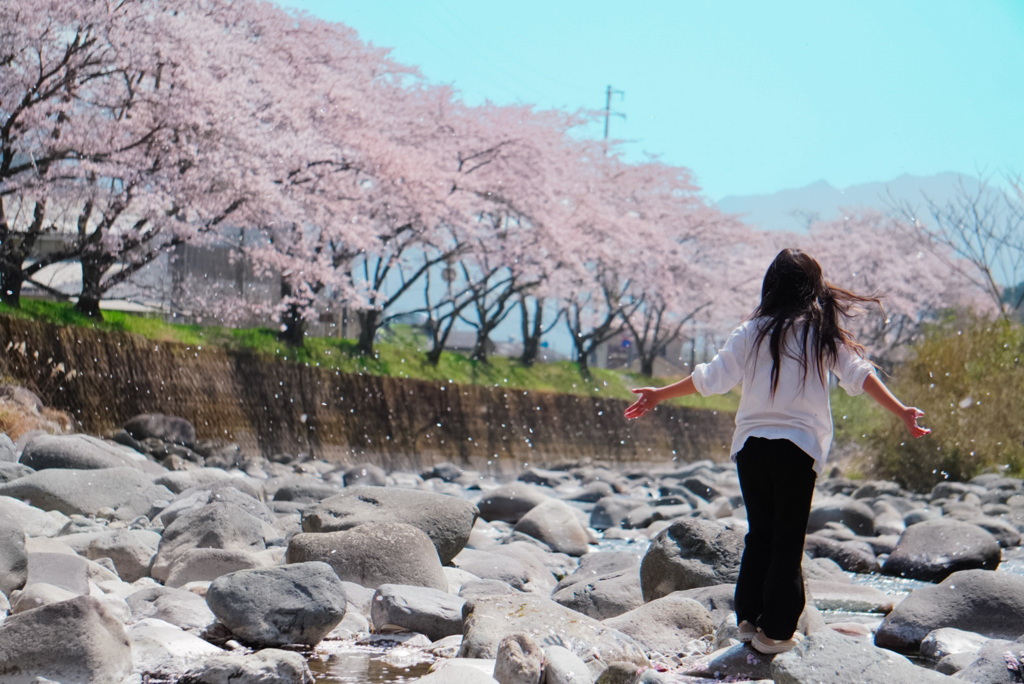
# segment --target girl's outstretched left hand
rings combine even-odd
[[[913,437],[917,438],[929,434],[931,430],[918,424],[918,420],[924,416],[924,412],[915,407],[907,407],[901,416],[908,429],[911,433]]]
[[[628,419],[632,419],[641,417],[654,408],[659,402],[657,395],[657,388],[651,387],[631,389],[633,393],[640,395],[638,399],[625,410],[624,416]]]

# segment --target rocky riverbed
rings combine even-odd
[[[231,445],[197,441],[193,426],[181,418],[145,413],[108,438],[29,432],[15,442],[0,434],[0,683],[13,684],[45,682],[227,684],[351,681],[343,667],[359,651],[375,654],[365,680],[460,684],[618,684],[709,681],[842,682],[1021,682],[1024,656],[1024,578],[1021,552],[1024,506],[1022,481],[991,473],[967,483],[942,482],[927,494],[911,494],[888,482],[823,479],[818,485],[807,537],[805,571],[809,602],[799,628],[805,639],[792,652],[769,658],[738,642],[731,604],[746,524],[734,466],[707,461],[620,467],[584,462],[553,468],[523,467],[515,481],[445,463],[417,472],[386,472],[372,463],[345,465],[282,455],[269,459],[245,456]]]

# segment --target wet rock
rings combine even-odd
[[[493,677],[501,684],[536,684],[540,681],[544,665],[544,653],[539,643],[528,634],[512,634],[504,637],[499,641]]]
[[[22,464],[38,471],[55,468],[81,470],[127,467],[138,468],[144,459],[135,452],[118,445],[85,434],[65,435],[40,434],[25,445],[20,460]]]
[[[0,682],[31,682],[36,676],[63,682],[80,682],[88,684],[106,684],[122,681],[133,672],[133,664],[129,640],[122,623],[110,613],[101,602],[91,596],[82,596],[9,616],[0,626]]]
[[[48,511],[58,511],[67,515],[79,514],[93,517],[108,508],[112,519],[129,521],[142,516],[152,518],[172,499],[171,492],[162,486],[154,485],[149,476],[135,468],[106,468],[98,470],[50,469],[38,472],[0,486],[0,495],[31,501],[33,506]]]
[[[176,684],[314,684],[314,679],[304,658],[298,653],[271,648],[267,648],[250,655],[240,655],[228,654],[210,657],[202,663],[191,667]]]
[[[560,500],[552,499],[541,503],[524,514],[514,526],[514,531],[523,533],[543,542],[553,551],[567,554],[571,556],[581,556],[589,550],[589,535],[572,507]]]
[[[667,596],[653,600],[635,609],[616,617],[603,620],[605,625],[631,636],[643,645],[649,651],[658,651],[672,653],[684,652],[689,642],[714,633],[715,625],[709,612],[697,601],[682,596],[678,593],[672,593]]]
[[[971,569],[983,569],[994,570],[1000,564],[1001,554],[999,544],[991,534],[975,525],[955,520],[942,519],[912,525],[905,530],[895,548],[882,566],[883,574],[934,582],[939,582],[954,572]]]
[[[418,528],[404,523],[371,523],[367,522],[345,531],[318,533],[300,533],[290,539],[286,556],[289,563],[322,560],[330,565],[342,580],[350,581],[372,589],[384,584],[402,584],[430,587],[447,592],[448,587],[436,549],[428,536]]]
[[[645,602],[663,597],[675,591],[735,582],[738,575],[744,535],[739,531],[720,524],[698,519],[683,519],[675,522],[655,537],[642,561],[640,572],[642,590]]]
[[[881,647],[905,653],[917,653],[922,640],[935,629],[950,627],[977,633],[991,638],[1014,639],[1024,633],[1024,577],[1005,573],[982,570],[967,570],[954,573],[937,585],[920,588],[913,591],[888,614],[876,632],[875,643]]]
[[[888,614],[894,607],[895,601],[894,597],[872,587],[853,583],[849,581],[806,580],[807,598],[821,611],[840,611],[858,613],[871,613]]]
[[[834,561],[845,571],[864,574],[876,573],[879,569],[879,563],[873,550],[868,544],[855,541],[838,541],[816,534],[808,534],[805,539],[804,551],[812,558],[826,558]]]
[[[378,586],[371,602],[370,619],[376,633],[397,630],[418,632],[435,641],[448,636],[462,634],[462,610],[466,599],[436,589],[392,584]]]
[[[149,413],[135,416],[127,421],[123,427],[135,440],[142,440],[153,438],[166,442],[192,447],[196,444],[197,438],[195,429],[191,422],[183,418],[157,413]]]
[[[821,681],[823,673],[827,673],[828,682],[856,682],[860,684],[928,684],[948,681],[945,676],[917,666],[907,659],[891,651],[875,647],[863,640],[850,638],[828,630],[810,634],[790,652],[776,656],[771,665],[771,678],[779,684],[804,684]]]
[[[376,487],[355,487],[309,508],[303,514],[302,528],[304,532],[331,532],[351,529],[359,525],[374,522],[403,523],[415,526],[427,534],[434,544],[442,564],[448,564],[466,545],[478,513],[476,507],[469,501],[455,497],[419,491]]]
[[[151,576],[160,581],[167,581],[171,563],[188,549],[203,548],[250,551],[260,551],[266,548],[266,542],[279,536],[276,530],[258,518],[230,503],[212,503],[181,515],[165,528],[157,553],[153,560]]]
[[[206,594],[207,603],[217,619],[244,643],[261,647],[299,644],[311,647],[320,642],[345,617],[346,601],[343,585],[331,567],[323,562],[305,562],[279,567],[240,571],[222,576],[213,581]]]

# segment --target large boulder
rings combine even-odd
[[[678,520],[656,535],[642,561],[640,571],[642,593],[645,601],[651,601],[677,591],[736,582],[744,543],[744,534],[739,530],[714,522],[695,518]]]
[[[644,604],[639,575],[640,559],[635,553],[621,551],[591,553],[581,557],[579,566],[576,571],[562,579],[556,587],[551,598],[560,604],[596,619],[602,620],[620,615]]]
[[[263,554],[247,550],[233,549],[193,548],[187,550],[172,560],[167,570],[167,577],[164,584],[170,587],[182,587],[191,582],[212,581],[230,573],[264,567],[270,564]]]
[[[501,639],[512,634],[526,634],[541,644],[558,644],[570,649],[586,663],[624,661],[640,665],[647,665],[644,647],[634,639],[595,620],[587,617],[540,596],[529,594],[484,597],[468,601],[464,609],[464,638],[458,656],[462,658],[496,658]]]
[[[445,495],[413,490],[378,487],[354,487],[306,509],[303,515],[302,528],[304,532],[331,532],[348,530],[365,523],[404,523],[414,526],[426,533],[436,548],[441,562],[444,566],[465,547],[478,514],[476,506],[467,500]]]
[[[28,537],[52,537],[58,535],[68,521],[68,517],[55,511],[48,512],[17,499],[9,496],[0,496],[0,514],[5,514],[16,520]]]
[[[218,578],[211,583],[206,595],[207,603],[220,622],[244,643],[263,647],[296,644],[315,646],[345,617],[346,597],[341,581],[330,566],[321,562],[307,562],[287,566],[238,571]]]
[[[160,581],[168,580],[171,563],[188,549],[209,548],[230,550],[259,551],[265,549],[268,539],[279,539],[279,533],[270,525],[235,505],[228,503],[213,503],[180,515],[165,529],[157,553],[153,560],[151,576]]]
[[[133,666],[130,643],[123,624],[97,599],[89,596],[80,597],[43,606],[10,616],[0,626],[0,680],[6,684],[29,684],[39,677],[70,684],[108,684],[120,682],[132,674]]]
[[[907,659],[891,651],[875,647],[862,639],[848,637],[827,629],[809,634],[792,651],[776,656],[771,665],[771,677],[778,684],[806,684],[823,681],[836,682],[855,682],[862,684],[937,684],[948,681],[948,677],[918,666]]]
[[[876,632],[875,643],[880,647],[907,653],[917,653],[922,640],[931,632],[942,627],[951,627],[1000,639],[1015,639],[1024,633],[1024,577],[1007,573],[978,570],[967,570],[954,573],[937,585],[920,588],[913,591],[888,614]]]
[[[976,525],[956,520],[943,518],[938,520],[922,522],[908,527],[901,535],[896,547],[886,560],[882,567],[883,574],[933,582],[940,582],[954,572],[971,569],[995,570],[1001,560],[1001,550],[998,542],[990,533]]]
[[[25,585],[28,575],[28,555],[26,547],[26,536],[21,526],[17,520],[0,511],[0,594],[10,597],[12,591],[20,589]]]
[[[864,536],[870,536],[874,534],[874,510],[863,501],[843,496],[836,496],[814,501],[812,508],[809,514],[807,532],[815,532],[825,528],[829,523],[838,522],[851,529],[856,534]]]
[[[462,610],[466,599],[436,589],[403,585],[385,584],[377,588],[371,603],[370,619],[376,633],[397,630],[418,632],[435,641],[448,636],[462,634]]]
[[[151,518],[172,500],[172,493],[164,487],[153,484],[151,478],[136,468],[70,469],[51,468],[27,476],[0,486],[0,495],[31,501],[33,506],[48,511],[58,511],[67,515],[79,514],[92,517],[109,508],[114,519],[129,521],[141,516]]]
[[[556,499],[550,499],[539,504],[525,513],[514,526],[514,531],[525,534],[544,543],[553,551],[579,557],[588,552],[590,539],[586,529],[577,516],[573,508],[564,502]]]
[[[383,584],[402,584],[430,587],[447,592],[448,586],[436,549],[428,536],[418,528],[404,523],[362,523],[350,530],[321,533],[298,533],[290,539],[286,557],[289,564],[317,560],[327,562],[342,580],[353,582],[369,588],[376,588]]]
[[[38,471],[51,468],[81,470],[126,467],[139,467],[143,457],[132,450],[85,434],[63,435],[40,434],[27,443],[24,448],[20,459],[21,463]]]

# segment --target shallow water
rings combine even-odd
[[[411,649],[362,646],[344,642],[326,642],[321,645],[308,661],[317,684],[399,684],[411,682],[428,673],[433,659]],[[929,584],[921,581],[880,575],[849,574],[854,583],[870,586],[891,595],[905,595],[915,589]],[[1024,576],[1024,548],[1004,550],[1003,560],[997,571]],[[627,550],[643,553],[645,544],[615,541],[601,543],[597,550]],[[881,619],[880,615],[849,614],[849,617]],[[829,617],[834,618],[842,614],[830,611]]]

